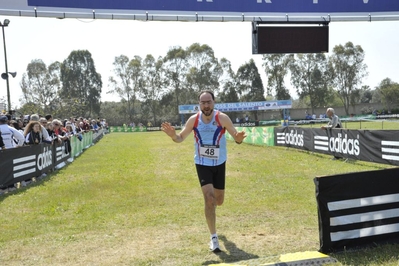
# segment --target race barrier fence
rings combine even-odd
[[[396,243],[399,239],[399,167],[385,170],[352,173],[314,178],[318,211],[320,243],[320,251],[325,253],[357,247],[370,245],[374,243]],[[288,147],[326,154],[337,157],[393,165],[399,165],[399,135],[397,130],[358,130],[336,129],[329,130],[306,128],[281,127],[275,129],[275,145]]]
[[[394,165],[399,165],[399,135],[397,130],[357,130],[339,129],[325,130],[317,128],[282,127],[274,128],[275,132],[275,145],[289,147],[320,153],[328,154],[346,159],[351,159],[378,163]]]
[[[269,146],[274,146],[274,127],[236,127],[237,131],[244,131],[247,136],[243,141],[244,143],[256,145]],[[226,133],[226,139],[229,140],[234,140],[233,138],[230,134]]]
[[[245,131],[247,136],[244,140],[244,143],[267,146],[282,146],[295,148],[320,153],[328,154],[346,159],[351,159],[393,165],[399,165],[399,135],[397,130],[355,130],[341,129],[325,130],[318,128],[292,127],[282,127],[260,126],[256,127],[238,126],[235,124],[237,131]],[[121,127],[110,127],[110,132],[140,132],[159,131],[161,127]],[[234,140],[227,132],[225,137],[229,140]],[[181,129],[181,127],[176,127],[176,129]]]
[[[103,129],[96,132],[89,132],[82,135],[82,139],[80,140],[75,136],[71,136],[71,152],[67,153],[65,150],[65,142],[60,143],[56,142],[53,144],[42,143],[38,145],[31,145],[10,149],[0,150],[0,187],[6,187],[25,180],[40,176],[45,173],[52,171],[65,165],[67,161],[72,159],[80,154],[85,149],[89,147],[99,140],[107,131]]]
[[[326,253],[347,249],[374,245],[377,243],[395,243],[399,242],[399,168],[394,168],[383,170],[352,173],[321,177],[314,178],[318,210],[320,245],[320,251]]]

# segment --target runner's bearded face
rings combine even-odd
[[[206,116],[211,116],[213,112],[214,104],[214,102],[211,95],[207,93],[205,93],[201,95],[200,100],[200,106],[202,113]]]

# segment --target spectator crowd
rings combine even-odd
[[[33,114],[28,116],[22,116],[18,118],[14,118],[10,115],[0,115],[0,149],[7,149],[14,148],[26,145],[36,145],[42,143],[47,143],[51,144],[55,141],[61,143],[62,141],[67,142],[70,140],[71,136],[75,136],[80,140],[82,139],[82,135],[88,132],[92,131],[96,132],[100,129],[109,127],[104,119],[88,119],[81,117],[77,118],[73,117],[69,119],[53,119],[52,115],[41,116],[37,114]]]
[[[76,118],[72,117],[68,119],[53,119],[52,115],[43,116],[36,114],[28,115],[17,117],[13,117],[9,115],[0,114],[0,150],[17,148],[27,145],[37,145],[43,143],[53,144],[56,142],[65,145],[65,153],[71,153],[71,144],[70,140],[72,136],[76,136],[78,140],[83,140],[83,135],[91,131],[97,132],[101,129],[105,129],[109,128],[105,119],[88,119],[81,117]]]

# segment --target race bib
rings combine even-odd
[[[211,159],[219,159],[219,152],[220,150],[219,145],[201,145],[200,148],[200,156],[205,157]]]

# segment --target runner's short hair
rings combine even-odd
[[[330,111],[334,114],[335,114],[335,112],[333,108],[329,108],[328,107],[327,112]]]
[[[199,100],[201,95],[205,93],[209,93],[211,95],[212,99],[212,100],[216,100],[215,99],[213,92],[209,90],[204,90],[200,92],[198,96],[198,100]]]

